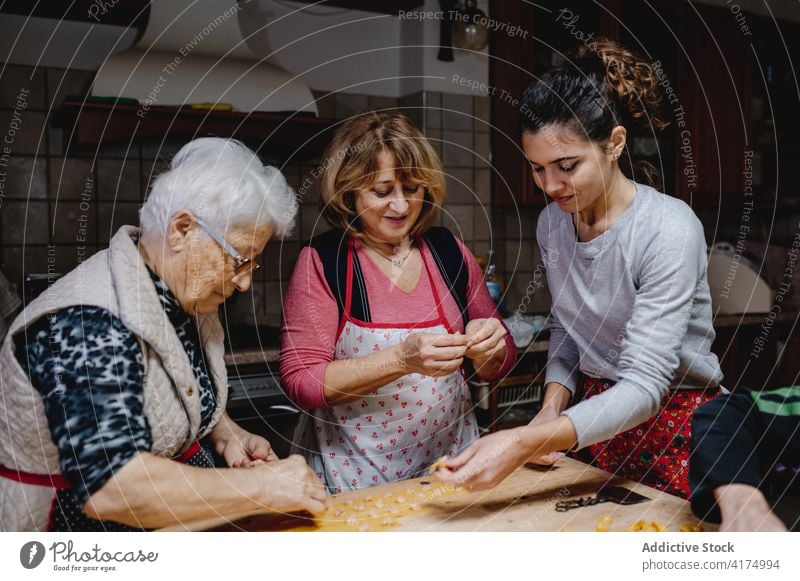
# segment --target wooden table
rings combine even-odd
[[[582,531],[595,531],[599,521],[610,516],[609,530],[622,532],[638,521],[657,522],[669,531],[680,531],[682,526],[699,524],[703,531],[715,530],[717,526],[699,522],[691,512],[688,502],[646,486],[620,478],[612,478],[609,474],[570,458],[563,458],[555,467],[546,468],[529,465],[523,466],[498,487],[490,491],[472,492],[445,485],[432,478],[419,478],[340,494],[332,497],[327,513],[315,521],[308,517],[293,515],[254,515],[230,521],[219,519],[170,528],[174,530],[259,531]],[[555,511],[556,501],[592,495],[610,479],[612,485],[622,485],[648,497],[651,501],[636,505],[622,506],[608,502],[560,513]]]

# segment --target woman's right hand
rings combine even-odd
[[[461,333],[451,334],[412,333],[401,343],[401,354],[403,363],[408,373],[418,373],[429,376],[446,376],[458,370],[462,366],[467,346],[467,337]]]
[[[562,412],[567,406],[572,396],[570,391],[564,386],[555,382],[550,382],[545,387],[545,394],[541,410],[528,425],[537,425],[558,419]],[[554,464],[565,455],[561,452],[553,452],[543,455],[532,456],[527,461],[538,465],[549,466]]]
[[[276,512],[287,513],[301,511],[307,511],[314,515],[319,515],[327,511],[327,493],[323,484],[310,468],[303,457],[299,455],[293,455],[283,460],[278,460],[266,463],[258,463],[247,472],[259,478],[259,500],[262,505]]]
[[[556,409],[551,406],[547,406],[542,408],[529,424],[530,425],[536,425],[548,422],[556,419],[561,415]],[[537,465],[548,466],[555,464],[559,460],[564,457],[564,453],[560,452],[552,452],[547,454],[530,457],[527,461]]]

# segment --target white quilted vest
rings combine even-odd
[[[138,337],[145,360],[144,409],[152,434],[153,454],[169,458],[181,453],[195,441],[203,437],[217,424],[226,404],[228,387],[224,358],[223,330],[216,313],[198,316],[201,339],[209,371],[217,391],[217,408],[208,428],[200,434],[201,409],[197,381],[186,353],[163,309],[155,288],[134,240],[139,231],[131,226],[124,226],[113,236],[108,250],[99,252],[54,284],[27,306],[11,325],[0,350],[0,466],[26,473],[60,475],[58,450],[52,440],[41,396],[32,385],[15,357],[12,337],[42,317],[71,306],[85,305],[102,307],[121,319],[125,326]],[[0,531],[40,531],[46,529],[55,491],[50,487],[22,483],[0,476]]]

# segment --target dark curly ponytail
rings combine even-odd
[[[601,145],[605,145],[614,127],[621,125],[629,131],[629,139],[638,132],[662,130],[670,124],[664,112],[656,73],[646,61],[615,42],[601,37],[588,45],[581,45],[564,64],[553,68],[529,85],[523,96],[520,111],[520,126],[522,132],[536,133],[547,125],[558,125]],[[643,161],[635,162],[628,153],[620,158],[621,170],[630,178],[654,185],[658,180],[658,173],[652,165]]]

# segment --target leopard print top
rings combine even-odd
[[[116,523],[88,519],[81,508],[92,494],[99,490],[118,470],[140,452],[151,450],[152,442],[150,427],[144,412],[144,372],[143,355],[136,336],[124,326],[121,320],[102,308],[90,306],[74,306],[54,313],[14,336],[17,358],[36,389],[41,393],[52,437],[59,451],[60,469],[72,487],[58,493],[50,530],[73,531],[98,530],[138,530]],[[189,357],[197,381],[201,402],[201,431],[209,425],[216,406],[216,393],[206,366],[196,319],[187,314],[164,282],[150,271],[163,307]],[[215,462],[209,448],[204,447],[189,463],[198,466],[213,467]]]

